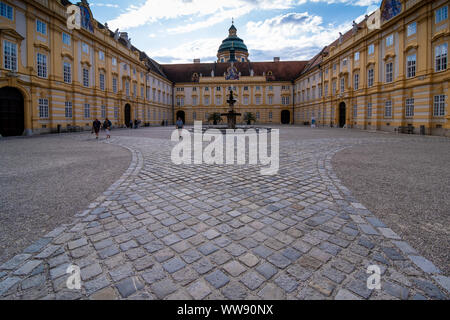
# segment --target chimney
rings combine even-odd
[[[280,57],[274,57],[273,61],[274,59],[274,62],[280,62]]]
[[[200,63],[200,59],[194,59],[193,62],[195,64],[199,64]]]

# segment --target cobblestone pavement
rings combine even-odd
[[[121,135],[114,137],[110,142],[130,149],[133,157],[130,167],[109,189],[78,216],[73,223],[60,226],[10,260],[0,266],[0,297],[6,299],[448,299],[450,279],[417,252],[354,198],[348,189],[341,184],[330,166],[334,154],[353,145],[397,139],[393,136],[356,134],[352,138],[282,139],[280,146],[280,170],[277,176],[261,176],[258,166],[176,166],[169,161],[173,143],[168,140]],[[68,290],[66,269],[71,263],[81,267],[82,290]],[[366,267],[377,264],[382,270],[381,290],[368,290]],[[299,134],[304,129],[286,129]]]

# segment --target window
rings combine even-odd
[[[141,86],[141,91],[140,89],[141,93],[141,97],[143,100],[144,96],[144,86]]]
[[[329,87],[328,83],[325,83],[325,87],[324,94],[326,96],[328,96],[328,85]]]
[[[322,90],[322,86],[320,83],[318,86],[318,97],[321,98],[322,98],[323,94]]]
[[[357,105],[354,105],[353,108],[353,118],[356,119],[358,115]]]
[[[39,99],[39,117],[42,118],[48,118],[49,116],[49,104],[48,99]]]
[[[89,48],[88,44],[84,43],[82,43],[82,49],[83,53],[89,54]]]
[[[194,92],[198,91],[197,90],[197,87],[193,87],[192,90]]]
[[[118,107],[114,107],[114,118],[117,119],[118,119],[119,113],[119,108]]]
[[[221,91],[221,87],[216,87],[216,91],[220,91],[219,92]]]
[[[445,95],[436,95],[438,96],[434,96],[434,108],[433,115],[437,117],[446,115],[445,114]]]
[[[8,5],[3,2],[0,2],[0,14],[1,16],[6,18],[10,20],[13,20],[13,9],[12,7]]]
[[[412,23],[407,26],[407,35],[408,37],[413,35],[416,34],[417,30],[417,23],[415,22]]]
[[[70,46],[71,46],[71,36],[68,34],[64,32],[62,34],[62,41],[65,45]]]
[[[13,71],[17,71],[17,44],[5,40],[4,43],[4,68]]]
[[[146,90],[146,99],[149,100],[150,98],[150,87],[147,87]]]
[[[273,114],[271,110],[269,113],[269,119],[272,120],[273,118]]]
[[[100,74],[99,76],[100,90],[104,91],[105,89],[105,76],[104,74]]]
[[[393,81],[393,63],[391,62],[386,64],[386,80],[385,78],[386,83],[389,83]]]
[[[269,91],[273,91],[273,86],[270,86],[268,87]]]
[[[66,101],[65,104],[65,117],[68,118],[72,118],[73,116],[73,111],[72,102],[68,101]]]
[[[268,99],[268,104],[271,105],[273,104],[273,96],[269,96]]]
[[[117,86],[118,88],[117,82],[117,78],[115,77],[113,77],[112,82],[113,92],[116,93],[117,93]]]
[[[85,119],[89,119],[90,117],[90,104],[84,104],[84,117]]]
[[[333,80],[332,85],[332,94],[335,95],[336,95],[337,85],[336,80]]]
[[[135,84],[133,84],[133,96],[136,97],[137,95],[137,85]]]
[[[123,66],[123,70],[126,71],[127,71],[128,67],[127,64],[124,64]]]
[[[248,86],[245,86],[244,89],[244,91],[248,91],[249,90]]]
[[[99,51],[99,60],[104,61],[105,57],[105,55],[103,51]]]
[[[107,106],[103,105],[101,107],[101,118],[105,119],[107,116],[106,107]]]
[[[47,76],[47,56],[39,53],[37,53],[37,73],[38,77],[46,78]]]
[[[243,103],[244,105],[248,105],[249,103],[249,99],[246,95],[243,99]]]
[[[220,97],[216,97],[216,105],[221,105],[222,103],[222,98]]]
[[[197,106],[198,102],[197,98],[195,95],[192,99],[193,103],[191,103],[195,106]]]
[[[344,93],[345,89],[345,79],[343,76],[340,80],[340,93]]]
[[[206,92],[210,91],[209,90],[209,87],[205,87],[204,90]]]
[[[89,70],[84,68],[83,71],[83,86],[88,87],[89,87]]]
[[[448,47],[447,43],[435,47],[435,68],[436,72],[443,71],[447,69],[447,59]]]
[[[374,69],[369,69],[368,72],[368,87],[372,87],[374,84]]]
[[[435,11],[435,22],[436,24],[441,22],[447,19],[448,17],[448,6],[445,6],[440,8]]]
[[[333,65],[333,71],[336,71],[337,67],[337,65],[335,62]]]
[[[125,88],[126,96],[129,96],[130,94],[130,85],[128,81],[126,81],[125,84]]]
[[[64,82],[70,84],[72,82],[71,77],[71,64],[67,62],[64,62],[63,69],[64,69],[63,71],[64,75],[63,73]]]
[[[47,27],[46,23],[43,22],[39,20],[36,20],[36,30],[37,32],[42,34],[45,35],[47,34]]]
[[[386,39],[386,47],[389,47],[393,45],[394,39],[393,35],[389,35]]]
[[[414,99],[412,98],[408,99],[406,99],[405,110],[405,116],[408,117],[413,117],[414,115]]]
[[[360,53],[358,52],[356,52],[354,56],[354,60],[357,61],[359,61],[360,57]]]
[[[260,105],[261,103],[261,97],[259,96],[258,95],[255,99],[255,101],[256,105]]]
[[[367,117],[370,118],[372,117],[372,103],[368,103],[367,108]]]
[[[184,106],[184,98],[182,97],[177,97],[177,106],[182,107],[180,106]]]
[[[390,118],[388,117],[392,117],[392,101],[388,100],[390,101],[386,101],[385,106],[385,117]]]
[[[290,103],[290,97],[288,96],[283,96],[282,99],[282,104],[285,105],[289,105]]]
[[[343,59],[342,63],[344,67],[345,66],[347,65],[347,58]],[[313,80],[314,82],[314,77]]]
[[[259,120],[260,118],[260,112],[256,112],[256,119]]]
[[[260,91],[261,87],[259,86],[257,86],[255,87],[256,91]]]
[[[415,54],[407,57],[407,77],[410,78],[415,77],[416,73],[416,54]]]
[[[204,103],[205,105],[209,105],[210,104],[209,97],[206,96],[204,99]]]
[[[372,44],[368,46],[368,53],[369,55],[374,54],[374,44]]]
[[[358,90],[359,88],[359,74],[355,74],[354,77],[354,90]]]
[[[114,56],[112,59],[112,66],[116,66],[117,64],[117,60]]]
[[[133,68],[133,75],[136,75],[136,70],[137,69]]]

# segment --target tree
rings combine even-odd
[[[216,125],[221,122],[222,122],[222,118],[220,113],[212,113],[208,118],[208,122],[213,122],[214,125]]]
[[[252,122],[256,122],[256,118],[254,114],[250,112],[246,112],[244,115],[244,121],[248,124],[246,125],[251,125]]]

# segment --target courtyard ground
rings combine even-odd
[[[375,133],[335,129],[313,129],[281,126],[279,175],[261,176],[258,166],[217,166],[173,165],[169,159],[173,143],[168,140],[173,128],[154,128],[115,131],[102,156],[112,159],[127,147],[133,158],[128,169],[121,169],[128,156],[119,156],[110,182],[123,175],[105,190],[97,187],[97,197],[87,202],[71,219],[70,209],[65,217],[55,216],[55,229],[42,231],[39,239],[11,259],[0,265],[0,296],[4,299],[330,299],[449,299],[448,248],[448,186],[442,171],[449,172],[448,139]],[[69,290],[66,286],[68,265],[80,266],[83,285],[81,290]],[[2,222],[14,219],[10,212],[19,211],[34,200],[10,201],[6,197],[2,210]],[[382,273],[382,290],[367,289],[368,265],[378,265]],[[29,143],[20,164],[26,168],[36,161],[33,155],[33,142],[42,139],[50,144],[54,136],[23,139]],[[58,136],[68,148],[73,143],[100,145],[87,134]],[[15,167],[4,156],[4,147],[22,140],[0,140],[2,168]],[[399,198],[396,206],[378,206],[370,192],[378,194],[378,202],[390,203]],[[42,222],[37,218],[23,223],[32,231]],[[415,164],[402,167],[399,163],[409,157]],[[67,191],[57,202],[70,201],[71,193]],[[65,166],[55,166],[52,175],[59,176]],[[92,154],[87,146],[83,156],[87,161]],[[387,195],[385,183],[395,182]],[[401,186],[408,199],[395,192]],[[365,164],[370,164],[369,173],[363,173]],[[3,178],[1,188],[8,186],[8,180]],[[49,148],[44,141],[38,150]],[[423,213],[425,207],[438,209]],[[9,208],[9,214],[4,215],[3,207]],[[421,153],[435,155],[429,159]],[[386,157],[386,149],[394,153]],[[401,146],[397,155],[394,146]],[[423,161],[426,169],[419,168]]]

